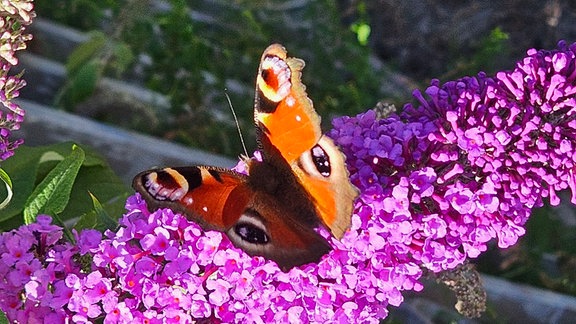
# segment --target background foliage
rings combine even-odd
[[[359,43],[355,33],[339,22],[338,8],[333,1],[287,2],[278,7],[267,1],[203,1],[187,2],[182,0],[160,1],[132,1],[92,4],[88,1],[60,0],[50,4],[37,3],[39,17],[50,17],[87,31],[101,29],[110,37],[104,40],[102,32],[94,34],[90,40],[74,52],[67,64],[69,80],[57,103],[70,111],[89,96],[87,89],[95,89],[97,79],[104,75],[120,75],[168,96],[171,102],[170,110],[154,112],[161,122],[152,132],[157,135],[211,151],[232,156],[239,155],[240,144],[224,93],[228,92],[235,110],[240,118],[240,128],[252,133],[253,85],[261,53],[270,43],[279,42],[286,46],[290,54],[304,59],[307,65],[302,76],[318,112],[325,117],[344,114],[354,114],[374,105],[385,94],[379,85],[383,83],[384,73],[370,64],[369,49]],[[252,134],[247,143],[254,143]],[[78,14],[87,11],[88,16]]]

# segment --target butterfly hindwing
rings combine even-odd
[[[286,270],[296,265],[316,261],[331,249],[327,242],[308,224],[294,223],[291,218],[284,217],[285,214],[293,213],[292,206],[288,201],[280,201],[263,187],[255,188],[248,183],[248,177],[229,170],[206,166],[195,166],[191,167],[167,168],[145,171],[134,177],[133,186],[144,197],[150,209],[167,208],[180,212],[206,229],[217,230],[226,233],[234,245],[244,250],[251,255],[260,255],[276,261],[281,267]]]
[[[320,218],[336,238],[340,239],[344,234],[350,225],[352,212],[354,207],[353,202],[358,194],[357,190],[349,181],[349,174],[346,168],[344,156],[330,138],[322,136],[318,142],[313,148],[301,155],[297,162],[292,164],[293,172],[298,176],[304,187],[313,198]]]

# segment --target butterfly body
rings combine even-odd
[[[317,261],[332,248],[314,228],[325,225],[336,238],[340,238],[349,226],[356,189],[350,184],[344,162],[344,157],[331,140],[321,134],[319,117],[314,110],[300,78],[304,62],[295,58],[289,58],[282,46],[276,44],[270,46],[263,54],[256,82],[255,111],[254,117],[262,160],[246,159],[248,175],[244,175],[231,170],[208,166],[199,166],[157,169],[143,172],[135,177],[132,185],[144,198],[151,208],[170,208],[186,215],[207,230],[224,231],[234,244],[251,255],[260,255],[273,260],[284,270],[303,264]]]

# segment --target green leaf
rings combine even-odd
[[[12,199],[6,208],[0,210],[0,229],[10,229],[22,224],[20,220],[8,221],[12,218],[17,218],[22,212],[27,199],[33,191],[38,179],[43,179],[54,167],[58,162],[63,160],[65,156],[69,155],[73,144],[68,142],[53,145],[36,147],[30,147],[25,145],[19,146],[17,154],[2,163],[3,169],[11,178],[13,195]],[[107,162],[91,149],[85,149],[86,157],[82,168],[91,167],[99,167],[102,169],[109,169]],[[101,175],[107,182],[121,183],[117,176],[108,171]],[[8,192],[4,187],[0,186],[0,197],[8,196]],[[118,192],[126,192],[125,187]],[[110,190],[117,190],[117,186]],[[11,225],[6,224],[7,220]],[[108,194],[107,198],[112,195]],[[74,216],[81,215],[81,213]]]
[[[85,158],[85,152],[79,147],[74,145],[71,154],[57,164],[55,168],[50,171],[46,177],[35,189],[27,200],[24,210],[24,220],[27,225],[34,222],[36,216],[40,213],[58,214],[62,212],[68,203],[73,185],[79,170]]]
[[[1,311],[0,312],[0,324],[9,324],[9,322],[7,317],[5,313]]]
[[[58,161],[62,161],[64,158],[64,156],[57,152],[53,151],[48,151],[41,155],[39,162],[40,164],[45,162]]]
[[[106,44],[106,37],[104,33],[97,31],[93,31],[95,32],[91,32],[91,38],[85,42],[76,47],[74,51],[69,55],[66,65],[68,75],[73,75],[78,74],[80,69],[91,61],[97,58],[100,52]]]
[[[125,211],[124,207],[127,196],[133,192],[124,183],[112,170],[106,160],[93,150],[88,147],[83,147],[85,158],[79,171],[70,194],[70,198],[63,212],[58,215],[61,220],[67,223],[89,213],[93,212],[92,202],[88,192],[92,192],[101,202],[106,211],[114,218],[121,216]],[[40,182],[67,156],[72,152],[73,143],[67,142],[53,145],[36,147],[20,146],[17,154],[3,162],[3,167],[12,179],[14,195],[9,205],[4,209],[0,209],[0,230],[7,230],[15,228],[23,224],[22,213],[28,198],[32,193],[35,186]],[[0,184],[0,197],[6,196],[6,190]],[[97,229],[107,229],[101,223]]]
[[[63,231],[64,235],[69,242],[75,242],[73,233],[72,232],[69,227],[67,227],[63,220],[60,218],[58,214],[53,214],[55,215],[52,215],[53,220],[53,224],[57,225],[63,228]]]
[[[100,202],[90,191],[89,194],[92,200],[94,209],[96,213],[97,216],[101,218],[105,218],[109,219],[110,217],[106,211],[105,211]]]
[[[18,153],[3,162],[3,169],[11,176],[13,185],[12,189],[15,194],[6,208],[0,210],[0,222],[4,223],[10,219],[14,218],[21,213],[27,199],[33,191],[38,171],[38,162],[42,153],[39,150],[22,145],[18,149]],[[21,224],[21,217],[20,221],[10,222],[17,226]],[[13,227],[11,226],[7,227],[3,226],[0,229],[5,230]],[[0,186],[3,195],[8,194]]]
[[[66,220],[69,220],[83,215],[92,211],[93,202],[90,196],[90,192],[101,201],[107,210],[109,205],[118,200],[121,208],[119,209],[109,210],[110,215],[115,215],[117,219],[124,211],[125,199],[127,196],[128,188],[114,173],[108,166],[94,166],[90,167],[83,167],[80,171],[72,192],[69,204],[62,213],[61,217]]]
[[[113,66],[115,72],[118,77],[127,69],[134,60],[134,55],[130,47],[125,43],[120,42],[115,44],[113,48],[114,54],[114,59],[111,63]]]
[[[108,229],[112,229],[116,228],[118,224],[116,219],[110,216],[108,212],[93,193],[89,193],[90,197],[91,197],[94,209],[93,211],[85,215],[81,220],[82,221],[75,225],[77,229],[84,228],[92,228],[101,231]],[[85,222],[88,221],[92,223],[91,225],[81,222]],[[121,199],[123,204],[125,199]]]
[[[94,203],[94,209],[84,214],[74,226],[79,232],[82,229],[95,229],[102,232],[108,229],[112,230],[116,228],[118,225],[117,217],[113,217],[112,215],[122,215],[125,211],[125,202],[128,194],[117,196],[117,199],[113,199],[97,207]]]
[[[57,104],[64,107],[69,110],[70,110],[79,103],[85,100],[94,93],[95,90],[102,73],[102,67],[98,60],[92,60],[81,66],[75,74],[70,75],[68,81],[57,96],[56,100]]]
[[[4,170],[0,168],[0,179],[5,183],[6,187],[6,198],[0,204],[0,209],[4,209],[9,203],[11,200],[13,196],[12,186],[12,182],[9,176]]]

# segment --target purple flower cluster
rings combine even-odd
[[[392,267],[382,254],[378,260],[373,251],[383,248],[384,241],[376,235],[372,238],[357,235],[347,235],[348,243],[333,241],[336,250],[326,257],[317,265],[313,264],[293,269],[286,273],[281,271],[276,264],[261,257],[251,257],[233,246],[226,236],[218,232],[205,232],[194,223],[168,209],[163,209],[150,213],[139,194],[129,198],[127,204],[128,213],[120,220],[121,228],[115,233],[108,231],[93,256],[93,272],[82,278],[72,274],[66,279],[67,285],[74,288],[68,307],[74,314],[73,321],[87,322],[99,316],[104,317],[104,323],[135,321],[160,322],[188,322],[202,320],[217,322],[276,322],[281,323],[304,322],[321,322],[329,320],[377,322],[388,314],[385,307],[389,304],[398,305],[402,300],[399,289],[412,288],[416,283],[408,278],[418,268]]]
[[[576,139],[576,58],[576,44],[569,46],[561,42],[557,50],[547,51],[530,50],[527,57],[511,71],[500,72],[493,78],[481,73],[476,77],[468,77],[442,84],[435,79],[425,92],[426,97],[416,90],[414,95],[419,105],[406,104],[402,113],[380,120],[372,110],[357,116],[336,119],[331,135],[345,152],[353,183],[359,187],[361,194],[359,201],[360,209],[370,209],[368,223],[375,222],[385,229],[386,245],[394,255],[404,255],[409,265],[421,265],[433,271],[452,269],[468,258],[476,257],[485,250],[488,241],[497,237],[499,248],[511,247],[525,231],[524,226],[532,208],[541,206],[546,196],[553,205],[558,203],[556,192],[570,187],[576,193],[574,170]]]
[[[490,226],[494,225],[491,218],[496,209],[493,193],[488,186],[470,181],[461,181],[462,175],[469,176],[458,162],[458,150],[429,139],[438,129],[434,122],[427,118],[417,118],[412,121],[403,120],[396,115],[383,119],[378,119],[375,111],[369,111],[355,117],[345,117],[334,120],[334,128],[330,133],[347,156],[347,164],[351,173],[351,180],[360,190],[357,209],[363,215],[361,228],[383,237],[383,251],[397,266],[401,264],[419,269],[423,266],[435,271],[450,269],[460,264],[468,257],[477,256],[485,247],[486,242],[495,235]]]
[[[13,151],[23,142],[21,139],[11,140],[9,138],[13,130],[18,130],[26,112],[11,100],[19,96],[19,90],[27,83],[18,76],[9,75],[11,67],[18,63],[15,52],[26,48],[26,42],[33,37],[29,34],[24,34],[25,26],[29,25],[35,15],[33,8],[33,4],[31,0],[25,0],[23,1],[1,1],[0,6],[1,13],[0,20],[0,102],[5,109],[0,109],[0,161],[8,158],[13,155]]]
[[[62,239],[63,233],[61,228],[51,224],[51,218],[46,215],[37,215],[37,222],[9,232],[2,233],[0,239],[0,307],[6,314],[9,320],[21,323],[62,323],[71,314],[63,307],[70,302],[73,290],[71,286],[67,284],[66,276],[80,274],[80,267],[75,258],[80,249],[87,251],[90,244],[79,243],[77,247]],[[86,235],[92,235],[93,239],[91,245],[98,244],[101,238],[101,234],[93,229],[80,233],[80,239],[86,243]]]

